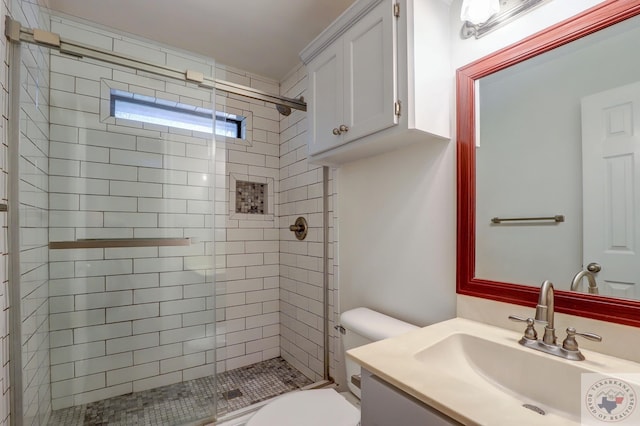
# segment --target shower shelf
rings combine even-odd
[[[144,247],[163,246],[188,246],[192,243],[190,238],[108,238],[106,239],[83,239],[72,241],[55,241],[49,243],[49,249],[79,249],[102,248]]]

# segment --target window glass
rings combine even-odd
[[[118,118],[207,133],[212,133],[212,125],[213,111],[203,108],[118,90],[111,90],[111,115]],[[244,139],[245,117],[216,111],[215,130],[216,135],[241,139]]]

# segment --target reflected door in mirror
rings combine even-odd
[[[584,219],[583,241],[584,265],[594,261],[602,265],[602,270],[596,276],[600,295],[639,299],[640,259],[640,156],[640,83],[634,83],[582,98],[583,215]]]

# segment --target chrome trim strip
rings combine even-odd
[[[330,337],[329,321],[330,317],[329,294],[329,205],[329,197],[328,193],[329,185],[329,167],[323,165],[323,303],[324,315],[323,328],[324,346],[323,350],[324,354],[324,380],[332,380],[330,376],[330,353],[329,349]]]
[[[54,241],[49,243],[49,249],[78,249],[128,247],[143,247],[166,246],[187,246],[191,245],[191,238],[132,238],[130,239],[84,239],[73,241]]]

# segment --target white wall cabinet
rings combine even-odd
[[[310,122],[311,139],[309,145],[310,154],[315,155],[383,129],[397,124],[397,116],[394,111],[394,105],[396,101],[395,66],[396,47],[395,43],[396,21],[390,8],[390,0],[383,1],[346,31],[344,35],[329,46],[308,65],[308,79],[312,94],[309,104],[309,115],[315,119]]]
[[[449,137],[449,103],[451,80],[449,53],[449,3],[445,0],[358,0],[301,53],[302,60],[307,65],[309,89],[307,95],[309,128],[308,133],[309,160],[316,163],[334,165],[390,150],[416,140]]]
[[[460,426],[460,423],[437,411],[391,385],[367,371],[363,368],[362,373],[361,426],[387,426],[391,425],[414,426]]]

